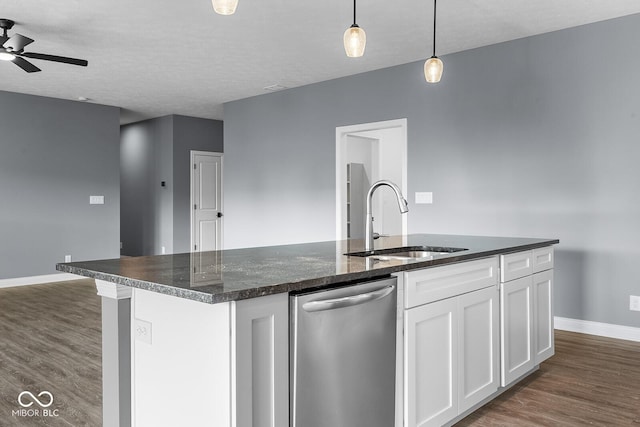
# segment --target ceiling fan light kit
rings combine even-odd
[[[238,0],[212,0],[212,4],[215,12],[221,15],[231,15],[235,13],[238,4]]]
[[[344,46],[347,57],[361,57],[363,56],[366,44],[366,32],[356,24],[356,0],[354,0],[353,13],[353,23],[345,32],[343,38]]]
[[[82,66],[88,66],[87,60],[45,54],[32,52],[25,52],[24,48],[28,45],[34,42],[34,40],[17,33],[11,36],[8,35],[8,31],[14,26],[15,22],[12,20],[11,19],[0,19],[0,28],[2,31],[0,38],[0,60],[11,61],[25,71],[29,73],[42,71],[42,70],[24,58],[36,59]]]

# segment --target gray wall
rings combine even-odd
[[[55,263],[64,262],[65,255],[71,254],[74,261],[117,257],[119,253],[119,213],[120,205],[119,182],[119,108],[0,91],[0,243],[0,279],[13,278],[55,273]],[[89,195],[105,195],[105,205],[89,205]]]
[[[640,294],[640,283],[634,268],[640,253],[640,167],[640,111],[639,56],[635,54],[640,36],[640,14],[628,17],[444,56],[445,70],[442,81],[435,86],[424,83],[422,61],[225,104],[225,247],[234,247],[335,239],[335,127],[407,117],[408,125],[409,232],[545,237],[559,238],[556,275],[556,316],[640,327],[640,313],[629,311],[629,294]],[[434,191],[434,205],[414,205],[413,192]]]
[[[122,254],[133,256],[157,254],[161,253],[161,247],[165,246],[167,253],[172,253],[173,195],[170,187],[173,173],[172,162],[173,119],[169,116],[124,126],[121,130],[120,170],[121,202],[121,228]],[[161,187],[161,181],[166,181],[167,187]]]
[[[189,252],[190,239],[190,150],[223,152],[221,121],[202,119],[173,115],[122,126],[121,135],[121,188],[122,198],[121,221],[121,240],[123,244],[122,254],[134,256],[160,254],[163,245],[167,253]],[[160,186],[163,180],[167,186]]]
[[[223,122],[216,120],[207,120],[184,116],[174,115],[173,167],[174,174],[173,235],[174,253],[190,252],[190,217],[191,213],[190,190],[190,181],[191,171],[190,150],[217,152],[223,153]]]

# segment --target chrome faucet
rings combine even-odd
[[[374,183],[370,188],[367,194],[366,199],[365,237],[365,251],[368,252],[372,251],[374,247],[373,227],[372,202],[373,195],[376,189],[385,185],[390,187],[395,192],[397,199],[400,211],[403,214],[408,212],[408,205],[406,200],[403,196],[399,187],[391,181],[385,180],[381,180]]]

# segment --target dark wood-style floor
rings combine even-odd
[[[101,426],[101,336],[100,301],[92,279],[68,282],[0,289],[0,426]],[[556,355],[542,364],[540,370],[493,401],[461,421],[456,426],[640,426],[640,343],[566,332],[556,331]],[[15,417],[11,412],[20,409],[17,400],[19,392],[29,391],[35,394],[44,390],[52,392],[55,403],[48,409],[58,409],[58,417]]]
[[[101,315],[100,300],[93,280],[74,281],[0,289],[0,426],[98,426],[102,425],[101,392]],[[58,417],[31,416],[21,417],[12,415],[12,411],[19,410],[18,395],[25,390],[36,395],[45,390],[53,395],[53,404],[45,409],[57,411]],[[42,416],[43,410],[36,402],[27,409],[39,409]],[[39,398],[44,404],[48,403],[48,397],[44,395]],[[26,395],[22,402],[27,404],[32,400]]]
[[[488,404],[473,413],[458,423],[456,427],[471,426],[477,427],[496,426],[640,426],[640,343],[556,330],[556,355],[541,364],[538,371]]]

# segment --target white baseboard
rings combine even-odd
[[[15,278],[13,279],[4,279],[0,280],[0,288],[4,288],[22,286],[48,283],[82,279],[84,277],[68,273],[56,273],[54,274],[42,275],[36,276]]]
[[[640,328],[589,321],[558,317],[554,317],[555,329],[588,334],[633,341],[640,342]]]

